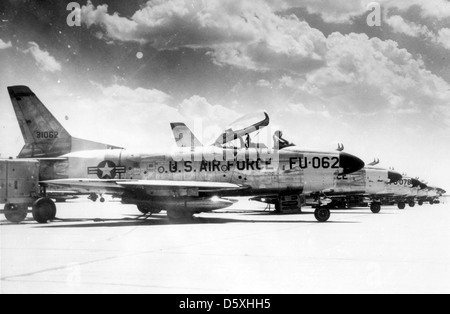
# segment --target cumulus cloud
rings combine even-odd
[[[122,17],[115,13],[110,16],[107,5],[95,7],[90,3],[82,8],[82,21],[89,27],[94,24],[101,25],[109,38],[124,41],[149,42],[159,49],[169,49],[181,47],[204,48],[210,48],[215,61],[220,64],[229,64],[240,67],[256,70],[266,70],[276,68],[300,70],[321,64],[326,46],[326,39],[320,31],[312,28],[306,23],[293,16],[282,17],[274,13],[272,8],[266,1],[232,0],[227,1],[177,0],[164,1],[160,0],[148,1],[145,7],[137,11],[130,19]]]
[[[424,25],[420,25],[413,22],[407,21],[402,17],[398,15],[393,15],[386,19],[386,23],[392,27],[394,32],[417,38],[421,37],[426,39],[445,48],[450,50],[450,28],[444,28],[440,29],[437,33],[432,32],[428,27]]]
[[[380,3],[387,8],[395,8],[400,10],[405,11],[409,9],[414,6],[421,8],[421,15],[424,17],[435,18],[441,20],[448,19],[450,16],[450,2],[446,0],[379,0]]]
[[[431,108],[436,108],[450,101],[450,96],[447,92],[450,86],[446,81],[426,70],[422,60],[416,60],[406,49],[399,49],[398,44],[392,40],[383,41],[377,38],[369,39],[367,35],[361,34],[354,34],[344,35],[335,32],[328,39],[327,66],[308,74],[306,82],[298,87],[306,94],[313,97],[323,103],[331,103],[338,106],[339,110],[346,109],[366,113],[385,111],[398,111],[412,108],[424,112]]]
[[[417,37],[421,36],[432,37],[432,33],[425,25],[421,25],[411,22],[407,21],[402,17],[398,15],[392,15],[384,21],[393,28],[394,32],[404,34],[413,37]]]
[[[193,121],[194,133],[199,137],[200,141],[206,144],[212,144],[217,138],[225,129],[226,125],[236,120],[240,116],[236,112],[232,110],[219,105],[211,105],[205,98],[198,96],[192,96],[192,97],[183,101],[179,106],[179,113],[186,119]]]
[[[101,88],[102,94],[106,97],[115,99],[115,102],[124,102],[136,105],[142,104],[150,106],[159,105],[166,105],[171,98],[171,96],[161,91],[154,89],[146,89],[142,88],[132,89],[128,87],[115,84],[109,87],[104,87],[98,86]]]
[[[413,7],[419,7],[423,17],[429,17],[441,20],[446,19],[450,17],[450,2],[446,0],[379,0],[375,1],[371,0],[289,0],[270,0],[269,2],[275,7],[279,9],[286,9],[294,7],[306,8],[309,13],[318,14],[328,23],[352,23],[352,18],[364,15],[368,12],[368,5],[374,2],[378,3],[382,6],[386,13],[394,9],[404,12]]]
[[[287,9],[296,7],[299,8],[306,8],[309,13],[314,14],[319,14],[325,22],[332,23],[349,23],[353,17],[360,16],[367,12],[369,3],[374,2],[370,0],[319,0],[321,1],[313,0],[273,0],[272,5],[281,9]]]
[[[1,38],[0,41],[0,50],[1,50],[5,49],[10,48],[12,47],[12,43],[10,41],[8,42],[4,42]]]
[[[175,147],[175,142],[169,125],[173,122],[184,122],[195,132],[198,138],[206,143],[212,143],[225,128],[226,124],[236,119],[237,113],[222,106],[210,104],[207,99],[196,95],[184,100],[178,105],[174,106],[172,97],[161,90],[140,88],[132,88],[122,85],[103,86],[98,84],[94,84],[98,92],[94,95],[76,99],[64,97],[60,100],[58,108],[64,108],[64,114],[72,118],[65,122],[69,130],[74,130],[78,132],[71,132],[76,136],[121,146],[132,150],[147,152],[162,152]],[[81,123],[84,128],[79,128]]]
[[[444,47],[450,50],[450,28],[444,28],[439,31],[437,38],[438,43],[439,43]]]
[[[49,72],[53,73],[54,72],[61,71],[62,67],[60,63],[56,61],[57,60],[46,51],[41,49],[37,43],[33,42],[29,42],[30,47],[23,52],[30,54],[34,59],[37,67],[41,70],[45,72]]]
[[[272,87],[272,85],[269,81],[265,80],[260,80],[256,82],[256,86],[263,88],[268,88]]]
[[[329,14],[330,19],[343,20],[345,16],[364,14],[369,1],[281,1],[245,1],[151,0],[130,18],[121,17],[117,14],[110,14],[106,5],[95,7],[90,3],[82,9],[85,26],[100,25],[111,39],[123,41],[150,42],[158,49],[170,49],[182,47],[208,48],[215,62],[258,71],[271,71],[278,74],[280,87],[293,90],[297,98],[303,97],[308,110],[315,106],[325,105],[347,112],[356,112],[369,115],[378,110],[414,113],[424,111],[426,107],[438,108],[441,104],[449,102],[448,95],[449,84],[439,77],[426,70],[423,61],[415,58],[407,51],[399,48],[396,42],[389,40],[385,41],[362,34],[345,35],[334,33],[327,37],[321,32],[295,16],[280,14],[276,11],[295,6],[309,6],[310,10]],[[407,21],[399,15],[394,15],[387,20],[395,31],[416,37],[423,36],[434,39],[434,35],[427,27]],[[435,13],[427,3],[416,0],[410,1],[387,1],[380,1],[387,7],[405,10],[415,4],[430,14]],[[440,44],[448,43],[448,32],[444,29],[439,34]],[[200,106],[203,100],[198,98],[190,100]],[[442,4],[440,0],[433,0],[434,4]],[[261,80],[256,86],[266,84]],[[188,101],[185,106],[193,108]],[[447,6],[443,4],[444,13]]]

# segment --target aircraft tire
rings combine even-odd
[[[432,199],[429,203],[430,205],[434,205],[434,201]]]
[[[415,202],[411,201],[410,203],[409,201],[409,206],[412,208],[416,207],[415,206]]]
[[[16,224],[18,224],[22,222],[26,219],[28,209],[26,205],[8,204],[6,204],[4,208],[4,214],[6,219],[10,222]]]
[[[403,210],[406,208],[406,204],[402,202],[401,202],[399,203],[398,204],[398,209]]]
[[[101,203],[104,203],[105,202],[105,198],[101,197],[100,200]]]
[[[151,208],[146,205],[141,204],[137,205],[138,210],[143,214],[145,215],[151,213]]]
[[[56,212],[57,212],[55,203],[50,199],[48,198],[41,198],[36,201],[33,205],[32,211],[33,217],[35,221],[41,224],[45,224],[49,221],[54,220],[56,216]]]
[[[424,202],[423,201],[419,201],[418,204],[419,206],[423,206],[424,204]]]
[[[370,208],[372,212],[372,213],[376,214],[380,213],[381,209],[381,205],[377,203],[373,203]]]
[[[324,207],[320,207],[316,209],[314,214],[317,221],[322,223],[326,222],[330,219],[331,215],[331,213],[329,209]]]
[[[98,198],[98,195],[94,193],[90,195],[89,195],[88,199],[92,201],[92,202],[96,202]]]

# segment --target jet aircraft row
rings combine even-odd
[[[121,147],[72,137],[69,133],[28,87],[24,86],[7,87],[25,143],[16,161],[33,161],[37,163],[40,189],[25,201],[2,196],[6,202],[5,215],[9,221],[18,222],[25,220],[28,207],[32,207],[33,218],[40,223],[46,223],[56,218],[56,202],[86,195],[93,201],[104,201],[104,195],[110,195],[121,200],[122,204],[134,204],[143,215],[150,215],[166,211],[170,221],[190,220],[195,214],[226,208],[235,203],[234,197],[249,197],[255,201],[273,205],[277,214],[301,213],[303,206],[313,206],[316,220],[324,223],[330,219],[331,210],[355,207],[369,207],[373,213],[379,213],[383,205],[397,205],[399,209],[425,204],[438,204],[446,191],[392,170],[379,167],[377,160],[366,165],[361,159],[344,151],[344,146],[340,144],[337,150],[323,151],[306,150],[286,140],[281,131],[275,131],[271,145],[255,142],[256,135],[270,125],[270,116],[265,112],[248,115],[231,125],[210,144],[203,144],[185,123],[177,122],[170,125],[173,133],[177,149],[163,153],[132,152]],[[2,177],[2,191],[12,183]]]

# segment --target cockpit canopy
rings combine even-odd
[[[213,146],[228,148],[268,148],[264,143],[253,143],[252,138],[256,137],[260,132],[270,124],[270,116],[265,112],[255,112],[247,115],[235,121],[218,137]],[[273,136],[274,145],[274,149],[281,149],[293,146],[295,145],[283,139],[281,131],[276,131]]]

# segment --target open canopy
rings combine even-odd
[[[214,144],[216,146],[221,146],[238,139],[259,131],[264,128],[268,126],[270,122],[270,118],[266,112],[258,112],[256,113],[252,113],[245,116],[232,123],[217,139]]]

